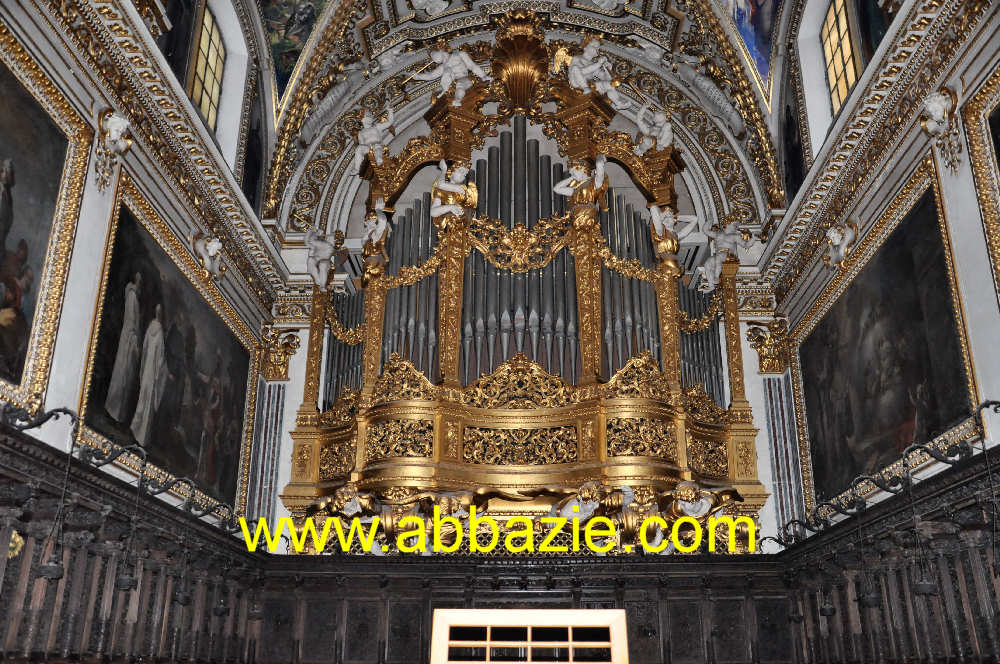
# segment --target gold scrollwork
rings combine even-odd
[[[767,322],[766,327],[754,326],[748,330],[747,337],[751,347],[757,351],[759,359],[759,374],[783,374],[790,364],[792,348],[788,336],[789,331],[786,320],[781,319]]]
[[[698,421],[713,424],[722,424],[728,421],[728,412],[716,404],[700,385],[682,388],[682,401],[689,416]]]
[[[371,425],[368,430],[365,446],[366,463],[372,463],[383,459],[397,457],[430,457],[433,445],[433,423],[428,420],[390,420]]]
[[[318,423],[323,426],[333,428],[338,428],[348,426],[353,426],[358,409],[359,395],[357,391],[348,388],[344,390],[330,408],[319,415]]]
[[[654,457],[676,461],[677,455],[677,444],[673,422],[664,420],[644,418],[610,418],[607,423],[607,447],[609,456],[641,456]]]
[[[267,328],[262,335],[262,345],[264,350],[261,371],[264,381],[288,381],[288,374],[289,361],[300,345],[300,341],[296,334],[290,332],[285,334],[275,328]]]
[[[696,318],[692,318],[684,311],[679,311],[679,326],[682,331],[689,334],[703,331],[709,328],[713,322],[718,319],[722,312],[722,301],[720,289],[716,289],[707,309],[702,315]]]
[[[687,444],[687,452],[688,462],[692,470],[705,477],[725,477],[728,472],[728,451],[725,442],[707,439],[703,439],[692,437]]]
[[[342,477],[348,474],[354,469],[356,452],[353,437],[344,440],[326,444],[321,448],[319,456],[319,480],[325,481]]]
[[[630,398],[665,399],[669,397],[669,386],[665,375],[659,370],[658,363],[648,349],[638,356],[631,358],[603,387],[603,392],[607,398]]]
[[[535,465],[569,463],[578,459],[576,426],[558,426],[536,429],[496,429],[480,427],[468,427],[464,429],[463,458],[467,463],[501,465]]]
[[[327,320],[331,333],[337,340],[344,344],[352,346],[360,343],[364,340],[365,334],[365,325],[363,323],[351,328],[345,328],[337,317],[333,306],[326,307]]]
[[[548,373],[538,364],[529,360],[523,354],[519,353],[498,368],[494,373],[482,377],[464,391],[462,400],[470,406],[481,408],[500,408],[511,409],[563,407],[577,402],[578,396],[572,387],[568,385],[559,377]]]
[[[516,224],[513,229],[507,229],[500,221],[486,217],[475,217],[469,227],[469,238],[472,246],[481,252],[491,264],[500,269],[508,269],[520,273],[541,268],[548,264],[563,247],[568,246],[570,223],[568,215],[558,215],[541,220],[530,230],[523,224]]]
[[[375,385],[374,392],[377,403],[385,403],[403,400],[427,400],[435,398],[436,390],[429,380],[408,361],[401,358],[398,353],[393,353],[385,364],[381,375]]]

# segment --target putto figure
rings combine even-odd
[[[698,270],[702,276],[702,281],[698,289],[703,292],[713,292],[719,284],[723,263],[730,258],[738,258],[738,248],[749,249],[756,241],[752,236],[748,239],[744,238],[736,221],[730,221],[722,231],[716,231],[708,227],[702,231],[712,240],[712,254]]]
[[[651,227],[650,225],[653,248],[659,258],[665,261],[673,262],[679,272],[680,268],[676,261],[680,241],[689,235],[697,225],[697,219],[691,221],[681,228],[676,227],[678,223],[674,212],[668,207],[661,209],[655,205],[649,207]]]
[[[358,131],[357,140],[358,145],[355,152],[354,165],[355,172],[359,171],[366,156],[370,154],[373,158],[375,165],[379,166],[383,164],[385,149],[393,134],[394,110],[389,106],[384,120],[376,122],[376,118],[370,111],[366,110],[361,117],[362,128]]]
[[[446,94],[453,83],[455,87],[452,106],[460,106],[466,93],[475,83],[474,77],[484,81],[490,80],[490,76],[464,51],[460,49],[450,50],[447,46],[430,50],[429,55],[431,61],[438,65],[431,70],[417,72],[412,78],[425,81],[440,80],[440,86],[441,94]]]
[[[465,183],[469,172],[469,166],[461,162],[456,162],[449,168],[443,159],[439,165],[441,173],[438,179],[434,183],[431,190],[432,200],[430,210],[431,216],[440,227],[445,228],[449,225],[451,219],[458,218],[464,218],[466,209],[476,208],[478,200],[478,191],[475,183]]]
[[[631,108],[631,101],[623,94],[617,90],[618,82],[613,78],[607,57],[600,54],[600,40],[591,37],[583,43],[583,50],[581,54],[572,57],[569,62],[567,74],[570,85],[581,92],[587,93],[592,89],[598,93],[605,95],[615,110],[621,111]]]
[[[828,245],[823,257],[825,264],[831,268],[839,268],[849,255],[855,244],[858,234],[858,226],[852,219],[843,224],[831,226],[826,233]]]
[[[309,251],[307,259],[307,270],[317,287],[322,291],[326,290],[333,255],[338,250],[333,235],[325,235],[317,229],[313,228],[306,232],[305,241]]]
[[[367,216],[364,222],[364,233],[365,240],[364,251],[368,251],[370,246],[373,253],[377,250],[375,248],[388,236],[389,229],[388,218],[385,212],[385,203],[383,197],[377,197],[373,211]]]
[[[673,129],[668,114],[662,110],[650,111],[650,104],[646,103],[640,110],[637,116],[637,124],[640,132],[637,137],[639,141],[633,150],[636,155],[641,156],[654,147],[658,150],[663,150],[673,145]],[[650,112],[650,119],[646,121],[646,112]]]
[[[216,279],[221,278],[225,271],[225,266],[222,262],[222,253],[221,255],[222,243],[218,237],[206,238],[200,231],[191,236],[191,241],[194,252],[198,258],[206,275]]]
[[[553,192],[569,198],[569,208],[574,227],[581,230],[585,227],[597,223],[597,208],[606,209],[606,198],[609,185],[605,176],[606,156],[602,154],[596,157],[592,176],[585,161],[579,160],[570,161],[570,176],[553,185]]]

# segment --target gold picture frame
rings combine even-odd
[[[813,479],[811,449],[805,410],[804,389],[800,353],[800,346],[832,306],[841,296],[929,188],[933,189],[935,205],[943,244],[953,311],[956,319],[959,345],[966,376],[970,411],[974,411],[980,400],[974,367],[969,347],[966,319],[955,272],[951,236],[937,171],[932,156],[927,153],[916,169],[827,285],[789,335],[790,342],[795,349],[791,366],[793,395],[805,508],[811,511],[817,502]],[[979,432],[974,417],[970,417],[925,444],[942,450],[955,442],[974,438]],[[901,470],[904,463],[900,460],[879,469],[874,475]],[[836,502],[855,496],[855,489],[847,489],[829,500]],[[911,467],[918,467],[930,459],[925,454],[911,460]],[[875,492],[873,487],[859,489],[864,496]]]
[[[244,425],[241,439],[234,509],[236,514],[244,514],[246,507],[255,421],[257,387],[257,377],[260,373],[263,349],[257,338],[210,278],[206,278],[199,262],[163,220],[127,173],[122,172],[119,178],[102,261],[100,282],[88,344],[86,367],[78,408],[81,423],[78,440],[79,444],[106,450],[112,442],[86,423],[87,403],[90,393],[99,335],[121,207],[126,206],[144,230],[148,233],[248,352],[249,366],[245,396]],[[170,472],[151,463],[146,465],[146,476],[161,483],[177,478]],[[125,454],[119,460],[123,467],[135,474],[140,470],[141,460],[137,455]],[[196,487],[193,497],[195,503],[202,506],[212,505],[216,500]],[[187,488],[177,488],[173,495],[187,499],[192,494]]]
[[[961,109],[969,145],[974,182],[980,206],[998,305],[1000,307],[1000,167],[999,156],[995,152],[989,126],[989,117],[1000,104],[1000,65],[998,65],[984,84]]]
[[[23,45],[15,38],[7,24],[0,20],[0,59],[47,114],[67,140],[66,154],[60,179],[51,229],[38,285],[37,302],[30,328],[23,370],[19,385],[0,378],[0,399],[35,414],[43,408],[51,370],[52,359],[65,291],[71,254],[78,222],[93,133],[92,129],[75,111],[68,100],[49,79]]]

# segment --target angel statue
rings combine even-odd
[[[564,62],[568,64],[567,75],[569,84],[574,88],[584,93],[589,93],[591,89],[606,96],[614,109],[620,111],[631,108],[631,101],[616,89],[620,82],[613,78],[607,57],[600,54],[600,39],[589,38],[583,42],[582,53],[571,57],[565,47],[558,50],[555,57],[554,69],[557,73]]]
[[[578,159],[572,160],[569,164],[570,176],[553,185],[553,192],[569,198],[569,205],[574,227],[581,230],[586,227],[597,223],[597,206],[600,205],[601,209],[607,209],[607,200],[608,182],[605,176],[606,164],[606,156],[602,154],[596,157],[594,170],[591,176],[586,162]]]
[[[357,146],[354,159],[354,171],[359,172],[366,156],[370,154],[373,158],[375,165],[382,166],[386,146],[393,134],[394,111],[389,105],[385,118],[377,122],[370,110],[365,110],[361,118],[362,127],[357,134]]]
[[[206,276],[210,276],[215,279],[221,278],[226,268],[222,261],[222,255],[221,253],[222,243],[218,237],[207,238],[198,230],[190,239],[192,247],[201,264]]]
[[[378,197],[375,202],[373,211],[368,215],[364,221],[365,253],[370,245],[373,253],[377,251],[376,248],[388,235],[389,228],[387,215],[385,212],[385,203],[383,197]]]
[[[676,261],[680,241],[687,237],[697,227],[697,219],[690,221],[684,227],[677,229],[678,222],[673,210],[668,207],[661,208],[656,205],[650,205],[650,227],[653,247],[658,257],[662,260],[672,262],[680,274],[680,268]]]
[[[637,115],[638,134],[639,142],[633,149],[634,154],[641,156],[654,147],[658,150],[663,150],[673,145],[673,130],[668,113],[662,110],[651,111],[649,123],[645,118],[647,111],[650,111],[650,103],[645,103]]]
[[[757,241],[752,236],[745,238],[739,229],[738,221],[730,221],[721,232],[708,228],[704,229],[704,233],[712,240],[712,254],[698,270],[703,278],[699,288],[703,292],[713,292],[718,285],[722,270],[723,263],[730,258],[737,259],[739,246],[748,249]]]
[[[404,57],[404,53],[408,47],[412,42],[408,40],[404,40],[378,55],[371,67],[373,73],[389,72],[400,59]]]
[[[441,94],[446,94],[453,82],[455,86],[452,106],[459,107],[466,93],[475,83],[473,76],[485,81],[490,80],[490,76],[464,51],[460,49],[452,50],[445,45],[439,48],[430,50],[429,55],[431,61],[438,65],[429,71],[418,71],[412,78],[427,81],[440,79]]]
[[[307,271],[320,291],[325,291],[331,267],[332,257],[338,248],[333,235],[326,235],[316,228],[312,228],[305,232],[305,242],[309,251],[307,259]]]
[[[841,266],[848,256],[853,248],[858,235],[858,226],[852,219],[843,224],[831,226],[826,232],[828,246],[823,256],[824,263],[831,268],[837,268]]]
[[[432,198],[430,210],[431,216],[441,228],[446,228],[456,218],[464,218],[467,209],[476,207],[478,200],[478,191],[474,182],[465,183],[470,169],[468,164],[463,162],[456,162],[449,168],[445,160],[441,160],[439,167],[441,172],[439,177],[432,186],[431,194]]]

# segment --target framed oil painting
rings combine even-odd
[[[981,211],[991,265],[993,285],[996,292],[998,306],[1000,306],[1000,66],[998,66],[983,85],[964,106],[962,110],[965,128],[968,139],[975,184]]]
[[[43,404],[78,215],[92,133],[10,33],[6,25],[0,22],[0,141],[0,398],[35,412]]]
[[[798,355],[813,487],[816,500],[828,500],[849,489],[855,476],[875,474],[899,460],[908,445],[928,443],[968,421],[976,403],[961,311],[952,272],[950,246],[931,187],[927,186],[901,214],[902,218],[802,340]],[[925,163],[923,171],[934,168]]]
[[[771,56],[774,35],[780,16],[782,0],[716,0],[739,34],[745,50],[766,99],[770,98]]]
[[[248,379],[258,366],[249,331],[215,289],[200,282],[189,254],[183,253],[179,264],[171,253],[182,250],[171,233],[139,197],[132,183],[126,182],[111,229],[90,359],[83,417],[87,429],[119,445],[140,445],[146,452],[149,462],[173,477],[188,477],[205,495],[228,504],[241,504],[245,496],[245,450],[249,449],[250,434],[254,389],[248,390]]]

